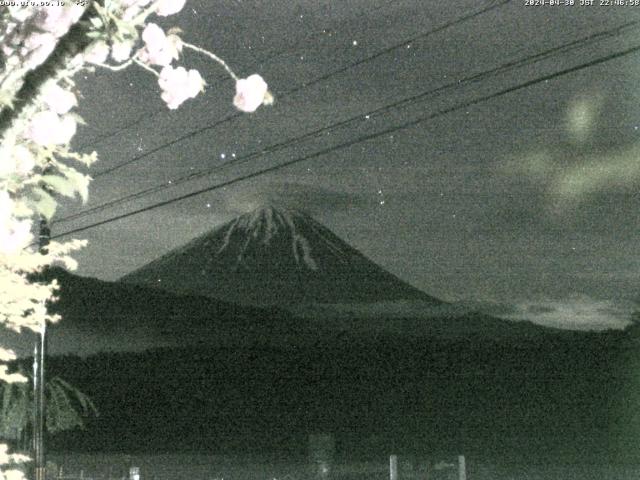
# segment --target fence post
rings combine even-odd
[[[465,456],[463,455],[459,455],[458,458],[458,480],[466,480],[466,465]]]
[[[398,480],[398,459],[397,455],[390,455],[389,460],[389,469],[390,473],[389,480]]]

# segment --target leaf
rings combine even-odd
[[[91,17],[90,20],[91,23],[93,27],[94,27],[97,29],[101,29],[103,25],[103,22],[101,18],[97,17]]]
[[[85,394],[70,384],[59,377],[55,377],[53,380],[58,384],[62,386],[67,391],[69,395],[74,396],[81,408],[82,415],[98,414],[98,410],[92,400]]]
[[[139,35],[138,31],[134,25],[130,23],[126,22],[122,28],[129,36],[132,40],[135,40],[139,38]]]
[[[43,175],[41,178],[42,181],[54,190],[54,192],[69,198],[74,198],[76,193],[76,189],[73,182],[68,178],[56,175]]]
[[[28,397],[27,392],[30,387],[30,383],[22,383],[20,384],[5,384],[2,388],[2,403],[0,406],[0,434],[7,438],[14,439],[18,439],[27,428],[29,420],[29,415],[31,403]]]
[[[64,170],[64,174],[66,175],[67,179],[73,186],[74,191],[79,195],[84,203],[88,200],[89,188],[89,184],[91,180],[90,176],[83,174],[76,170],[71,168]]]
[[[70,396],[67,393],[64,388],[59,385],[54,378],[47,386],[48,394],[47,410],[46,414],[47,430],[52,433],[56,433],[62,431],[72,429],[84,425],[79,414],[73,407]]]
[[[57,207],[57,203],[53,196],[40,187],[33,189],[33,193],[39,198],[32,201],[32,206],[35,211],[44,217],[48,220],[52,218],[55,212]]]
[[[48,432],[54,434],[59,432],[76,428],[82,428],[84,424],[83,417],[92,414],[97,414],[97,409],[90,399],[76,388],[58,377],[52,377],[45,385],[46,402],[45,423]],[[0,385],[1,399],[0,410],[0,436],[10,439],[18,439],[25,433],[29,433],[33,409],[33,394],[32,383],[26,383]],[[19,371],[32,379],[32,375],[20,368]]]

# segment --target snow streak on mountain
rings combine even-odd
[[[210,296],[242,304],[287,306],[312,303],[340,304],[406,300],[416,300],[436,305],[441,302],[402,281],[365,257],[307,214],[296,210],[263,207],[229,222],[123,277],[122,281],[156,287],[175,292]]]

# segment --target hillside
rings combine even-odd
[[[60,285],[59,300],[50,307],[64,319],[48,329],[49,351],[54,354],[69,353],[84,355],[105,351],[141,351],[149,348],[198,345],[247,349],[255,345],[304,347],[350,334],[364,341],[387,335],[400,339],[419,339],[462,340],[473,344],[493,340],[518,342],[532,338],[551,338],[571,336],[571,332],[542,327],[529,322],[504,320],[443,305],[436,306],[419,302],[406,309],[397,309],[399,303],[377,304],[304,305],[290,311],[271,307],[243,306],[197,295],[181,295],[158,289],[120,282],[110,282],[78,276],[59,268],[51,268],[46,277],[55,278]],[[7,343],[22,345],[18,349],[22,355],[30,355],[33,343],[26,334]]]
[[[538,460],[555,453],[578,456],[610,455],[634,434],[625,426],[634,416],[630,407],[638,394],[619,388],[625,383],[622,332],[603,334],[576,333],[561,339],[531,339],[518,342],[446,340],[408,340],[386,335],[366,339],[348,334],[307,347],[255,345],[251,348],[165,348],[136,353],[99,354],[84,359],[73,357],[51,359],[49,368],[92,395],[102,415],[91,421],[87,431],[60,436],[53,444],[61,448],[98,451],[107,448],[124,451],[278,452],[303,455],[307,433],[321,431],[335,433],[340,451],[384,455],[391,451],[458,451],[487,456],[535,456]],[[624,455],[637,455],[637,449],[626,447]],[[622,425],[615,428],[613,418]]]
[[[77,276],[60,268],[51,268],[47,274],[48,279],[55,278],[60,285],[59,300],[50,306],[52,311],[62,315],[63,321],[49,328],[49,345],[53,353],[67,352],[85,354],[111,350],[120,351],[141,350],[163,346],[191,345],[195,344],[222,345],[243,343],[247,336],[261,337],[266,332],[296,331],[296,322],[291,314],[272,308],[265,309],[239,306],[234,304],[203,297],[176,294],[156,289]]]

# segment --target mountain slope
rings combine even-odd
[[[56,279],[60,286],[58,301],[50,306],[51,311],[62,315],[62,321],[48,329],[49,344],[52,353],[70,352],[84,354],[107,350],[132,351],[168,346],[202,344],[222,346],[227,345],[239,345],[250,346],[252,341],[263,338],[288,340],[282,332],[290,332],[294,336],[302,326],[290,313],[272,308],[245,307],[209,298],[185,295],[178,295],[162,290],[77,276],[61,268],[51,268],[46,275],[47,280]],[[304,341],[306,337],[301,333],[300,338]]]
[[[288,347],[302,349],[311,348],[319,342],[332,343],[349,339],[347,343],[369,342],[382,337],[447,341],[451,340],[482,344],[488,341],[503,341],[516,344],[533,339],[568,337],[572,332],[559,331],[526,322],[507,321],[484,315],[452,309],[447,306],[401,310],[397,312],[369,305],[370,309],[363,310],[352,304],[332,305],[305,306],[284,310],[273,307],[242,306],[202,296],[181,295],[158,289],[118,282],[110,282],[78,276],[59,268],[51,268],[46,275],[49,280],[56,279],[60,285],[59,300],[49,308],[62,316],[62,322],[48,328],[49,352],[53,354],[72,353],[84,355],[104,351],[140,351],[152,348],[202,345],[208,348],[225,348],[247,350],[268,346],[272,348]],[[22,357],[31,354],[34,339],[29,335],[18,335],[0,329],[0,343],[12,345]]]
[[[173,251],[122,278],[122,282],[158,287],[174,292],[204,295],[242,304],[287,306],[311,303],[367,303],[385,301],[413,300],[436,306],[442,302],[407,284],[374,263],[305,213],[289,209],[279,210],[272,207],[265,207],[241,216]]]

